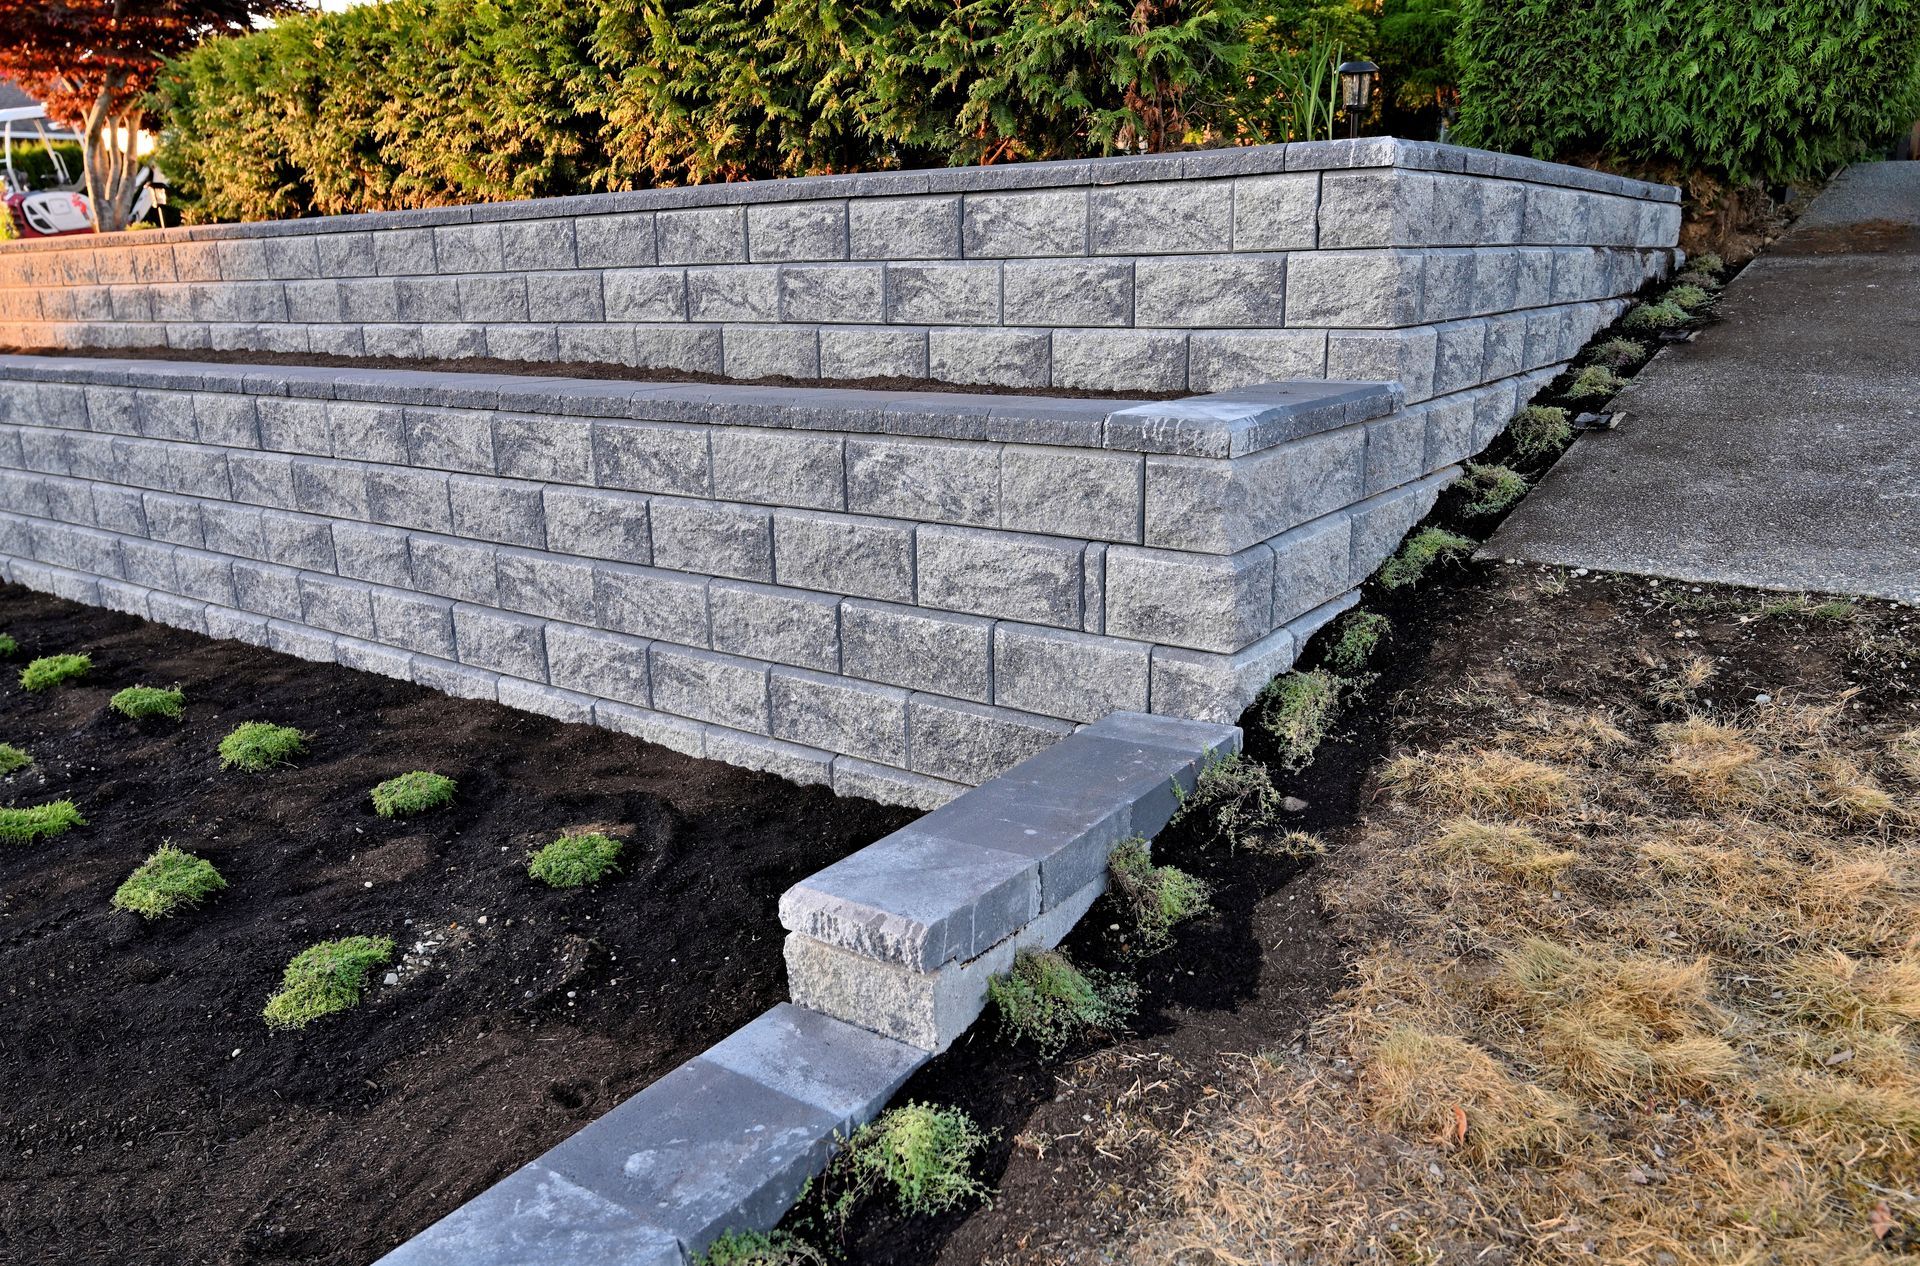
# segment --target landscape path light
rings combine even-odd
[[[1350,137],[1357,138],[1360,119],[1368,108],[1379,66],[1365,60],[1343,62],[1338,68],[1342,91],[1342,103],[1349,121]]]

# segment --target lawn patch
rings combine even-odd
[[[836,1205],[842,1215],[869,1192],[891,1188],[899,1211],[916,1215],[937,1214],[991,1194],[989,1188],[975,1177],[972,1171],[989,1138],[962,1110],[913,1102],[891,1110],[852,1134],[838,1166],[852,1178],[851,1188]]]
[[[31,755],[27,751],[9,743],[0,743],[0,777],[30,766],[34,763]]]
[[[1477,543],[1470,538],[1436,527],[1427,527],[1407,538],[1398,553],[1381,566],[1376,574],[1381,584],[1387,588],[1400,588],[1416,584],[1435,563],[1465,557],[1476,548]]]
[[[297,1029],[325,1016],[357,1005],[368,973],[392,960],[394,941],[383,936],[352,936],[316,944],[296,955],[286,967],[281,989],[270,997],[262,1013],[271,1029]]]
[[[16,639],[8,634],[0,633],[0,659],[11,658],[18,653],[19,645]]]
[[[383,817],[404,816],[444,806],[453,800],[456,788],[455,780],[436,773],[424,771],[412,771],[380,783],[370,793],[375,812]]]
[[[263,722],[249,722],[242,724],[221,740],[218,750],[223,768],[236,768],[244,772],[257,773],[291,762],[292,758],[305,752],[306,735],[297,729]]]
[[[1329,732],[1337,715],[1346,681],[1329,671],[1321,669],[1283,674],[1264,687],[1255,703],[1261,728],[1277,742],[1279,765],[1292,773],[1305,767]]]
[[[76,826],[87,825],[73,801],[62,799],[33,806],[21,807],[0,807],[0,843],[22,844],[59,836]]]
[[[1053,1056],[1071,1041],[1090,1034],[1114,1032],[1134,1013],[1138,998],[1138,988],[1128,979],[1094,969],[1077,967],[1062,951],[1026,949],[1017,952],[1011,971],[989,981],[989,995],[1007,1032],[1035,1045],[1043,1056]]]
[[[194,905],[228,886],[211,862],[166,843],[149,856],[118,888],[111,899],[114,908],[138,914],[150,920],[168,916],[181,908]]]
[[[115,693],[109,701],[110,708],[131,719],[142,720],[157,717],[178,720],[182,714],[184,695],[180,689],[132,686]]]
[[[598,832],[563,835],[532,854],[528,867],[528,875],[556,888],[572,888],[594,883],[618,869],[617,862],[623,846],[620,841]]]
[[[1132,952],[1140,958],[1154,954],[1171,945],[1173,928],[1182,922],[1209,912],[1210,886],[1175,866],[1154,864],[1145,841],[1137,836],[1118,846],[1109,859],[1110,890],[1118,903],[1127,911],[1133,937]]]
[[[85,675],[92,667],[90,656],[83,654],[60,654],[34,659],[22,670],[19,677],[20,683],[28,692],[40,692],[77,679]]]

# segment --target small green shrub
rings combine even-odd
[[[1094,969],[1081,969],[1061,951],[1025,949],[1018,952],[1010,971],[989,981],[989,993],[1003,1025],[1011,1034],[1036,1046],[1043,1056],[1052,1056],[1072,1040],[1094,1033],[1111,1032],[1125,1023],[1137,1006],[1137,988],[1130,980]]]
[[[1326,655],[1326,664],[1337,673],[1353,676],[1365,669],[1380,644],[1391,633],[1391,623],[1387,617],[1376,612],[1356,611],[1344,617]]]
[[[705,1251],[693,1259],[693,1266],[826,1266],[826,1259],[814,1248],[786,1232],[728,1231],[712,1242]]]
[[[178,720],[181,716],[184,703],[184,693],[176,688],[159,688],[143,686],[134,686],[123,689],[112,696],[108,705],[114,710],[131,719],[140,720],[157,717]]]
[[[270,1028],[287,1029],[303,1027],[318,1019],[357,1005],[367,976],[371,971],[391,961],[395,943],[388,937],[358,935],[316,944],[294,956],[285,969],[281,989],[269,998],[262,1014]]]
[[[1255,701],[1260,725],[1277,743],[1279,764],[1288,771],[1298,771],[1310,763],[1317,748],[1327,736],[1338,713],[1345,680],[1324,669],[1287,673],[1268,683]]]
[[[1716,274],[1696,268],[1691,268],[1671,278],[1675,286],[1690,286],[1698,288],[1711,294],[1721,289],[1725,284]]]
[[[620,841],[600,833],[565,834],[532,854],[527,868],[530,876],[556,888],[572,888],[596,882],[617,869],[617,861],[623,846]]]
[[[0,743],[0,776],[8,775],[33,764],[33,758],[27,751],[12,744]]]
[[[1686,309],[1666,301],[1639,304],[1631,310],[1622,322],[1623,328],[1631,330],[1659,331],[1684,325],[1691,318]]]
[[[38,658],[30,662],[20,673],[20,684],[30,692],[37,692],[52,688],[84,676],[93,667],[90,657],[84,654],[61,654]]]
[[[1172,822],[1178,824],[1193,816],[1200,824],[1202,838],[1211,844],[1225,844],[1232,851],[1255,844],[1257,833],[1270,829],[1281,811],[1282,800],[1265,767],[1237,754],[1209,760],[1199,773],[1192,791],[1179,793],[1179,807]]]
[[[1691,258],[1688,262],[1689,270],[1702,272],[1717,278],[1724,273],[1726,266],[1721,256],[1713,252],[1708,252]]]
[[[16,639],[8,634],[0,633],[0,658],[11,658],[18,653],[19,645]]]
[[[1437,527],[1427,527],[1409,537],[1398,553],[1381,566],[1377,574],[1381,584],[1388,588],[1400,588],[1416,584],[1435,563],[1464,557],[1476,549],[1476,542],[1469,538]]]
[[[1507,433],[1517,459],[1528,461],[1556,454],[1570,443],[1573,435],[1570,417],[1564,408],[1549,406],[1530,405],[1520,411],[1510,424]]]
[[[1210,886],[1175,866],[1154,864],[1144,840],[1136,836],[1117,847],[1109,859],[1110,891],[1129,916],[1133,952],[1142,957],[1158,953],[1171,943],[1173,930],[1179,923],[1203,915],[1210,909]]]
[[[87,825],[73,801],[64,799],[26,807],[0,807],[0,843],[13,844],[31,843],[39,839],[56,837],[76,826]]]
[[[1618,371],[1638,362],[1646,357],[1649,349],[1644,342],[1622,337],[1615,337],[1605,340],[1593,348],[1589,356],[1590,363],[1603,366]]]
[[[973,1169],[989,1138],[963,1111],[913,1102],[887,1112],[851,1135],[839,1165],[851,1180],[851,1189],[838,1204],[842,1215],[869,1192],[890,1188],[900,1211],[917,1215],[936,1214],[990,1194],[990,1189],[973,1176]]]
[[[148,919],[166,917],[183,907],[196,905],[205,898],[225,888],[227,884],[211,862],[166,843],[146,859],[118,888],[111,899],[114,908],[138,914]]]
[[[383,817],[404,816],[444,806],[453,800],[456,788],[455,780],[436,773],[424,771],[413,771],[382,782],[372,789],[370,795],[376,813]]]
[[[1624,379],[1610,369],[1597,365],[1590,365],[1580,370],[1564,392],[1568,398],[1582,400],[1611,397],[1619,392],[1626,384]]]
[[[1684,283],[1675,285],[1666,292],[1662,301],[1679,307],[1688,312],[1694,312],[1710,304],[1714,297],[1708,290],[1697,285]]]
[[[223,768],[236,768],[244,772],[257,773],[291,762],[292,758],[305,752],[306,735],[297,729],[263,722],[249,722],[242,724],[221,740],[218,750]]]
[[[1462,498],[1460,511],[1470,517],[1486,517],[1504,512],[1525,495],[1530,486],[1524,476],[1504,465],[1487,465],[1468,463],[1465,474],[1454,486]]]

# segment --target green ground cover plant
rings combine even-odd
[[[1504,512],[1524,496],[1530,487],[1524,476],[1504,465],[1484,465],[1468,462],[1463,477],[1453,485],[1461,497],[1460,512],[1470,517],[1487,517]]]
[[[1507,437],[1513,448],[1515,458],[1524,462],[1532,462],[1556,454],[1571,442],[1573,434],[1570,416],[1565,408],[1551,406],[1529,405],[1518,412],[1508,427]]]
[[[1335,672],[1349,677],[1365,670],[1379,646],[1392,631],[1389,618],[1376,612],[1354,611],[1343,617],[1326,652],[1326,665]]]
[[[297,729],[264,722],[248,722],[242,724],[222,739],[218,746],[222,767],[253,773],[263,772],[274,767],[291,763],[293,758],[305,752],[307,736]]]
[[[383,817],[405,816],[444,806],[452,802],[456,789],[455,780],[437,773],[425,771],[412,771],[382,782],[373,788],[370,795],[376,813]]]
[[[1464,558],[1471,554],[1477,543],[1470,538],[1436,527],[1426,527],[1408,537],[1399,551],[1377,570],[1379,583],[1388,588],[1401,588],[1416,584],[1435,563]]]
[[[33,806],[18,806],[0,807],[0,843],[23,844],[61,835],[76,826],[86,825],[86,821],[71,800],[62,799]]]
[[[143,686],[132,686],[116,692],[109,701],[110,708],[128,718],[142,720],[156,717],[177,720],[181,718],[185,696],[179,688],[159,688]]]
[[[11,658],[18,653],[19,645],[16,639],[9,634],[0,633],[0,658]]]
[[[1614,337],[1605,340],[1595,346],[1589,354],[1590,363],[1603,366],[1618,371],[1637,363],[1646,357],[1649,350],[1647,345],[1640,341],[1623,337]]]
[[[1265,766],[1237,754],[1212,757],[1201,770],[1191,791],[1179,791],[1179,806],[1172,822],[1178,824],[1191,817],[1197,818],[1202,839],[1213,845],[1225,844],[1230,851],[1256,846],[1259,835],[1275,825],[1283,802]]]
[[[1110,893],[1127,914],[1129,947],[1134,956],[1147,957],[1169,947],[1176,925],[1200,916],[1210,911],[1210,886],[1189,873],[1171,865],[1155,865],[1145,840],[1137,836],[1117,846],[1109,860]]]
[[[531,855],[528,866],[528,875],[556,888],[573,888],[597,882],[618,869],[618,860],[623,847],[620,841],[598,832],[564,834]]]
[[[193,906],[228,886],[211,862],[166,843],[136,868],[114,893],[111,902],[114,908],[140,915],[150,920],[169,916],[183,908]]]
[[[940,1213],[989,1196],[991,1190],[973,1174],[989,1136],[964,1111],[911,1101],[884,1114],[851,1135],[836,1167],[850,1178],[850,1188],[834,1205],[842,1221],[862,1198],[876,1191],[891,1191],[898,1210],[922,1216]]]
[[[1663,295],[1663,301],[1677,306],[1691,313],[1707,306],[1712,303],[1714,296],[1707,288],[1687,282],[1677,282]]]
[[[0,777],[28,767],[34,763],[31,754],[21,748],[9,743],[0,743]]]
[[[1267,684],[1255,701],[1260,726],[1277,744],[1277,763],[1289,772],[1305,768],[1330,731],[1338,714],[1343,693],[1349,682],[1327,669],[1286,673]]]
[[[1092,1034],[1114,1032],[1131,1017],[1137,1005],[1138,987],[1123,977],[1076,965],[1062,951],[1029,949],[1018,951],[1010,971],[989,981],[989,996],[1006,1031],[1019,1040],[1033,1044],[1045,1058],[1053,1056],[1072,1041]]]
[[[693,1259],[694,1266],[826,1266],[826,1258],[817,1250],[789,1233],[777,1231],[769,1233],[750,1231],[728,1231],[712,1242],[705,1251]]]
[[[1630,310],[1622,322],[1622,327],[1631,330],[1657,331],[1676,328],[1687,323],[1690,318],[1688,311],[1677,304],[1663,300],[1650,303],[1643,303]]]
[[[270,1029],[302,1028],[318,1019],[358,1005],[368,974],[391,961],[395,946],[389,937],[357,935],[318,943],[294,956],[285,970],[281,989],[270,997],[262,1013]]]
[[[1609,398],[1617,393],[1626,385],[1625,380],[1612,370],[1602,365],[1589,365],[1578,372],[1565,391],[1566,398],[1584,400]]]
[[[20,683],[28,692],[40,692],[78,679],[90,671],[92,664],[90,657],[84,654],[60,654],[33,659],[20,673]]]

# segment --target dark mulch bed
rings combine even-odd
[[[786,995],[775,900],[795,880],[896,828],[915,815],[670,752],[612,733],[541,718],[0,586],[0,628],[20,639],[23,655],[0,672],[0,738],[31,750],[38,764],[0,782],[0,804],[73,797],[90,824],[54,841],[0,847],[0,1260],[23,1263],[367,1263]],[[259,1013],[289,957],[312,942],[355,933],[392,935],[408,955],[397,985],[375,983],[362,1007],[293,1033],[269,1033]],[[212,859],[232,886],[208,905],[150,927],[108,906],[115,887],[143,857],[166,840]],[[631,840],[625,873],[595,888],[555,893],[526,877],[525,852],[566,828],[600,822]],[[311,754],[293,767],[254,777],[219,770],[214,745],[233,725],[259,718],[309,731]],[[458,778],[456,805],[415,819],[379,819],[366,798],[376,781],[418,767]],[[189,699],[184,722],[131,723],[106,709],[111,691],[134,683],[183,686]],[[28,696],[16,681],[26,656],[88,651],[96,666],[83,684]]]
[[[778,375],[741,379],[694,371],[643,368],[597,362],[553,362],[507,360],[495,358],[428,358],[347,356],[319,353],[189,349],[165,347],[44,349],[0,347],[0,354],[116,359],[126,358],[205,363],[411,370],[456,373],[497,374],[664,383],[692,383],[793,388],[822,388],[912,392],[929,392],[1085,399],[1164,400],[1186,397],[1190,392],[1113,391],[1057,387],[1016,387],[954,383],[941,380],[902,377],[802,378]]]

